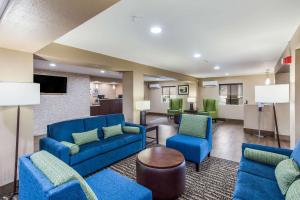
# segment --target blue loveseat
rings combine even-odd
[[[123,114],[110,114],[112,115],[107,115],[92,117],[81,119],[70,120],[48,125],[47,130],[47,137],[40,139],[40,150],[45,150],[62,160],[76,170],[80,175],[85,176],[105,167],[127,157],[144,149],[146,142],[146,132],[144,127],[130,123],[125,122]],[[65,141],[73,143],[72,133],[77,133],[95,129],[98,128],[98,135],[101,141],[80,145],[80,152],[71,156],[69,153],[69,148],[62,144],[61,141]],[[105,139],[103,134],[102,127],[116,125],[118,124],[139,127],[141,132],[138,134],[130,134],[126,133]]]
[[[20,158],[19,165],[19,199],[22,200],[87,200],[86,196],[82,189],[78,180],[72,180],[56,187],[48,179],[32,162],[29,155]],[[136,200],[152,200],[152,194],[150,190],[119,174],[110,169],[106,169],[85,179],[87,183],[93,191],[99,200],[121,200],[125,199]]]
[[[254,200],[252,199],[261,200],[283,200],[285,199],[280,190],[277,183],[275,176],[275,166],[268,165],[246,159],[244,155],[244,151],[246,147],[254,149],[266,151],[284,155],[291,157],[297,164],[300,168],[300,140],[296,146],[294,150],[271,147],[254,144],[242,144],[242,156],[237,176],[237,180],[233,196],[233,200]]]

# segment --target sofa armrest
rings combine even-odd
[[[281,154],[283,155],[290,156],[292,152],[292,150],[288,149],[282,149],[280,148],[267,146],[255,144],[243,143],[242,146],[242,155],[244,158],[244,152],[245,148],[249,148],[259,150],[265,151],[273,153]]]
[[[76,199],[77,200],[87,200],[87,198],[85,194],[82,189],[78,180],[73,180],[56,187],[49,191],[47,195],[48,195],[49,199],[57,199],[72,200]]]
[[[70,149],[61,143],[51,138],[47,137],[40,139],[40,150],[45,150],[62,160],[66,163],[69,164],[70,158]]]
[[[146,144],[146,128],[144,126],[128,122],[125,122],[125,125],[128,126],[139,127],[140,129],[140,133],[138,133],[143,135],[142,139],[143,137],[143,142],[142,140],[143,144],[143,149],[145,148]]]

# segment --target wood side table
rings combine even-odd
[[[153,199],[158,200],[167,200],[176,199],[184,192],[185,188],[185,184],[186,168],[184,156],[179,152],[173,149],[168,148],[164,147],[152,147],[154,148],[149,148],[142,151],[138,154],[136,162],[136,172],[137,182],[142,185],[150,189],[153,195]]]
[[[156,144],[159,144],[159,129],[158,125],[148,125],[150,126],[146,126],[146,133],[155,130],[156,132],[156,137],[154,138],[155,137],[145,136],[148,138],[153,139],[152,141],[147,144],[149,144],[155,141],[156,139]]]

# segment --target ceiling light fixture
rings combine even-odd
[[[214,70],[220,70],[220,66],[216,66],[215,65]]]
[[[201,56],[201,54],[197,53],[196,53],[192,56],[195,58],[200,58]]]
[[[152,27],[151,27],[150,31],[152,32],[150,33],[157,34],[158,34],[162,32],[162,28],[158,26],[154,26]]]
[[[54,63],[50,63],[49,66],[52,67],[56,67],[56,64]]]
[[[101,72],[102,74],[106,72],[104,70],[100,70],[100,74]]]

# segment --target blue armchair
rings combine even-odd
[[[167,139],[166,144],[167,147],[175,149],[181,152],[184,156],[186,160],[190,161],[195,163],[197,171],[199,171],[199,164],[208,156],[210,156],[210,154],[212,147],[212,119],[211,117],[207,117],[206,138],[203,138],[197,137],[181,134],[178,131],[178,134]],[[180,123],[179,127],[181,124],[181,118]]]

